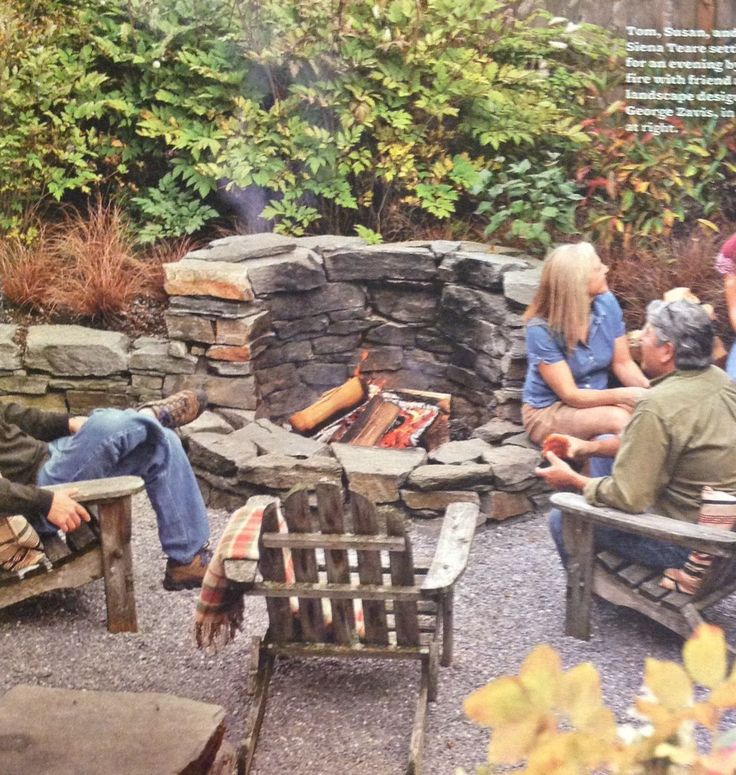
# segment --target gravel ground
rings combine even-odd
[[[452,774],[456,766],[472,772],[485,755],[488,734],[465,720],[461,702],[469,692],[498,675],[515,672],[534,644],[547,641],[559,651],[566,667],[588,659],[600,669],[606,700],[621,718],[639,686],[645,656],[679,660],[681,640],[637,614],[596,601],[593,614],[593,638],[587,643],[563,636],[564,580],[542,515],[483,526],[476,534],[467,571],[457,588],[454,665],[440,670],[439,697],[428,713],[424,759],[426,773]],[[134,508],[134,551],[139,633],[111,635],[105,629],[104,593],[101,580],[76,591],[56,592],[0,612],[0,649],[5,670],[0,679],[0,692],[20,683],[69,688],[165,692],[225,706],[230,742],[237,744],[249,701],[245,692],[250,637],[261,632],[266,619],[263,600],[247,599],[246,626],[235,642],[217,654],[203,654],[194,647],[191,629],[195,592],[167,593],[160,587],[164,565],[149,504],[142,498]],[[419,674],[418,665],[403,662],[287,660],[277,664],[253,770],[260,775],[277,775],[281,773],[399,775],[405,766]],[[436,523],[415,524],[416,555],[427,555],[437,533]],[[710,617],[733,635],[736,625],[732,612],[722,604]],[[213,538],[219,537],[228,515],[215,511],[210,513]]]

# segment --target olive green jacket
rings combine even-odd
[[[61,413],[45,412],[11,403],[0,405],[0,502],[0,517],[21,514],[32,519],[39,514],[46,516],[51,505],[52,494],[35,486],[37,472],[48,456],[48,442],[69,434],[69,415]]]
[[[654,381],[651,391],[637,406],[623,433],[611,476],[591,480],[584,489],[585,498],[593,505],[608,506],[634,513],[648,510],[674,518],[697,522],[702,488],[707,485],[736,494],[736,386],[722,370],[712,366],[704,370],[675,371]]]

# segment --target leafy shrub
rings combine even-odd
[[[643,693],[633,703],[641,724],[617,726],[613,714],[603,703],[598,672],[591,663],[583,663],[563,672],[559,655],[548,645],[537,646],[522,664],[518,677],[503,676],[471,694],[465,701],[466,713],[473,721],[492,730],[488,756],[489,765],[526,763],[518,772],[530,775],[581,775],[605,772],[621,775],[674,775],[687,772],[696,775],[729,775],[736,770],[736,729],[723,730],[725,711],[736,707],[736,673],[727,671],[728,656],[723,632],[718,627],[701,624],[683,647],[684,668],[674,662],[648,658],[645,663]],[[708,731],[713,748],[704,754],[698,751],[695,735],[696,725]],[[492,767],[483,767],[480,772],[493,772]]]
[[[568,180],[558,153],[548,152],[546,162],[536,169],[528,159],[508,164],[503,157],[497,158],[494,172],[489,169],[481,171],[479,182],[472,191],[481,201],[476,212],[480,214],[491,214],[484,233],[489,236],[499,233],[505,239],[517,240],[532,248],[545,249],[551,246],[555,233],[570,234],[576,233],[575,212],[577,204],[582,198],[574,181]]]
[[[429,225],[472,210],[468,193],[483,168],[500,152],[511,160],[549,150],[572,152],[587,139],[577,122],[585,115],[598,75],[607,71],[612,45],[608,33],[592,27],[568,27],[542,13],[522,22],[514,18],[512,0],[288,0],[47,0],[34,2],[30,13],[24,0],[11,0],[0,33],[7,45],[0,87],[8,97],[0,108],[0,194],[3,213],[0,229],[16,229],[17,214],[40,194],[66,200],[98,189],[113,196],[136,216],[144,240],[195,232],[223,209],[216,196],[221,188],[263,190],[267,203],[263,216],[274,220],[278,229],[301,233],[309,229],[349,232],[359,223],[389,238],[408,220]]]
[[[656,135],[633,133],[616,124],[621,121],[622,105],[616,102],[608,111],[587,123],[586,129],[594,141],[581,151],[581,162],[575,179],[587,190],[582,208],[585,214],[585,227],[603,244],[622,243],[625,250],[634,240],[654,242],[677,231],[678,224],[700,225],[701,230],[717,232],[724,200],[730,199],[736,177],[736,134],[730,121],[719,126],[714,122],[684,124],[680,119],[669,119],[669,123],[677,127],[678,133]]]

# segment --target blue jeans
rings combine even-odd
[[[609,550],[630,561],[661,570],[673,567],[682,567],[690,552],[687,548],[615,529],[596,526],[593,531],[596,551]],[[567,567],[567,556],[562,533],[562,512],[558,509],[552,509],[547,517],[550,531],[563,565]],[[613,458],[591,457],[589,461],[590,476],[594,478],[611,475]]]
[[[47,485],[124,475],[141,476],[156,516],[160,542],[166,555],[177,562],[188,563],[208,540],[209,530],[206,509],[194,475],[180,441],[175,433],[162,427],[155,419],[132,410],[97,409],[77,433],[53,441],[49,446],[50,457],[37,474],[37,485]],[[39,532],[53,532],[57,529],[44,518]]]
[[[736,380],[736,343],[733,344],[727,358],[724,369],[731,378],[732,380]]]

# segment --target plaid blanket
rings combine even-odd
[[[49,561],[44,552],[44,548],[36,531],[24,517],[20,515],[0,518],[0,568],[16,574],[20,577],[42,565],[49,570],[51,566]]]
[[[244,615],[243,590],[226,578],[224,570],[225,560],[234,559],[259,561],[258,542],[264,509],[271,503],[276,503],[279,532],[288,532],[287,524],[281,512],[279,500],[273,496],[252,496],[245,505],[233,513],[216,548],[205,575],[195,610],[195,635],[198,648],[212,648],[216,650],[232,641],[237,631],[241,629]],[[356,634],[360,639],[365,633],[362,605],[361,600],[355,598],[353,605]],[[293,560],[290,549],[283,548],[285,583],[294,583],[295,579]],[[328,640],[333,620],[331,605],[329,599],[322,599],[322,612]],[[289,598],[292,613],[296,616],[299,612],[298,597]]]
[[[212,647],[217,648],[230,642],[242,625],[244,608],[242,591],[225,577],[224,562],[228,559],[257,561],[259,557],[258,542],[264,509],[271,503],[279,504],[279,500],[272,496],[252,496],[245,505],[233,513],[216,548],[205,575],[195,610],[195,635],[198,648]],[[293,565],[289,551],[285,550],[286,581],[294,581]],[[278,514],[279,530],[286,533],[286,524],[279,507]]]

